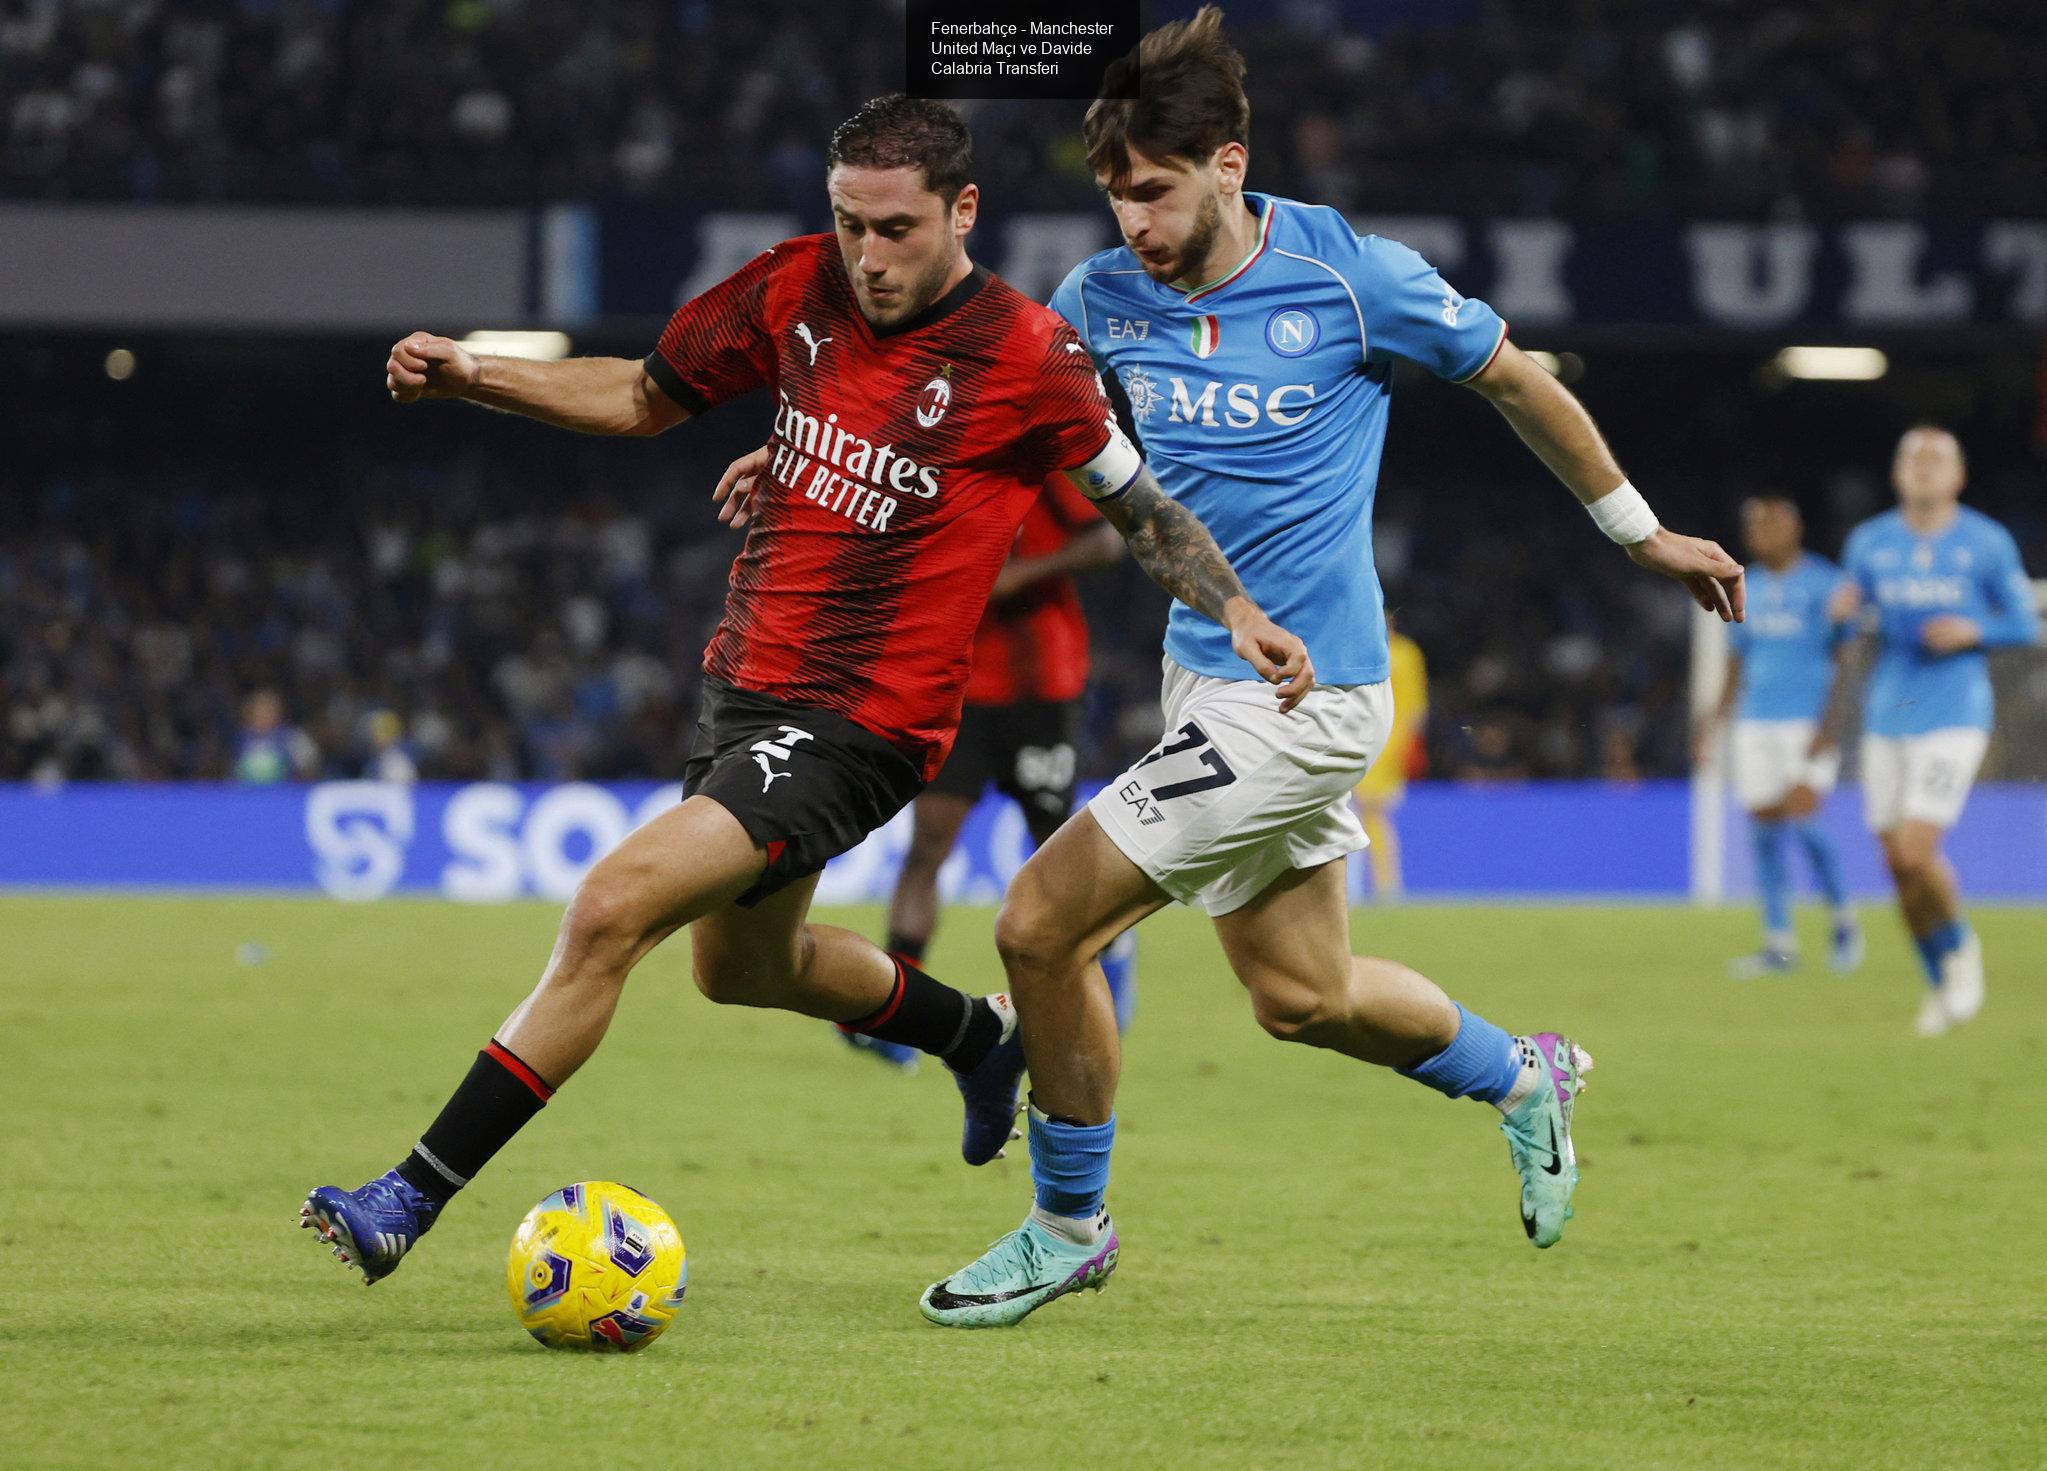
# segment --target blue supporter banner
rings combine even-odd
[[[394,784],[338,782],[296,787],[78,785],[59,789],[0,784],[0,889],[309,891],[357,901],[400,893],[483,902],[534,896],[564,901],[593,862],[637,825],[676,803],[680,788],[653,784]],[[1689,887],[1689,795],[1684,783],[1543,783],[1479,787],[1417,783],[1398,815],[1410,893],[1423,897],[1683,898]],[[1969,895],[1985,898],[2047,899],[2047,788],[1988,784],[1977,791],[1949,846]],[[1006,800],[989,798],[976,807],[940,880],[948,898],[993,903],[1030,849],[1022,813]],[[821,903],[884,899],[909,839],[908,813],[832,864],[819,886]],[[1827,809],[1857,891],[1874,897],[1887,891],[1874,844],[1860,828],[1854,794],[1841,793]],[[1746,843],[1730,842],[1730,893],[1748,891]],[[1354,864],[1353,891],[1364,893],[1363,864]]]
[[[1349,217],[1355,229],[1399,240],[1423,254],[1463,293],[1486,300],[1517,329],[1666,326],[1770,335],[1799,329],[1864,333],[1969,326],[2021,328],[2047,326],[2047,218],[2015,218],[1982,222],[1882,219],[1834,223],[1691,221],[1654,223],[1358,212]],[[831,227],[821,193],[812,209],[760,213],[702,210],[685,201],[641,200],[607,204],[590,225],[597,244],[587,255],[588,292],[604,315],[617,319],[664,316],[784,237]],[[1117,241],[1110,212],[1097,209],[1038,213],[986,209],[972,239],[975,256],[1033,299],[1045,300],[1074,264]]]

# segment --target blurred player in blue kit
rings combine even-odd
[[[1899,506],[1858,525],[1847,539],[1843,560],[1850,580],[1836,596],[1832,613],[1841,620],[1860,615],[1874,632],[1876,656],[1865,694],[1861,765],[1867,824],[1881,842],[1904,921],[1921,956],[1927,987],[1915,1024],[1920,1035],[1937,1035],[1979,1013],[1985,989],[1982,949],[1963,912],[1956,875],[1942,852],[1943,833],[1958,820],[1988,746],[1994,712],[1986,651],[2038,642],[2041,627],[2033,593],[2012,535],[1993,519],[1958,503],[1966,480],[1966,462],[1958,440],[1944,428],[1922,424],[1907,431],[1897,445],[1891,472]]]
[[[1453,1003],[1435,983],[1393,960],[1351,954],[1345,860],[1367,844],[1349,795],[1386,743],[1393,724],[1387,639],[1369,523],[1397,359],[1484,396],[1636,563],[1683,582],[1701,605],[1731,620],[1743,606],[1742,568],[1717,546],[1662,529],[1576,398],[1507,340],[1507,326],[1485,303],[1462,296],[1413,250],[1386,239],[1358,236],[1336,211],[1245,190],[1249,120],[1242,58],[1222,37],[1216,8],[1150,33],[1139,46],[1140,96],[1094,103],[1083,126],[1090,161],[1124,243],[1078,265],[1052,300],[1103,369],[1117,379],[1160,485],[1208,524],[1247,587],[1307,641],[1320,684],[1289,714],[1227,645],[1174,608],[1164,644],[1165,738],[1057,831],[1014,879],[996,928],[1031,1076],[1028,1133],[1036,1203],[1022,1225],[922,1295],[922,1312],[947,1327],[1011,1325],[1058,1296],[1106,1281],[1121,1248],[1105,1206],[1120,1052],[1109,990],[1093,957],[1126,928],[1175,900],[1206,911],[1259,1024],[1272,1035],[1390,1068],[1450,1097],[1473,1097],[1498,1109],[1520,1183],[1519,1222],[1535,1247],[1560,1239],[1578,1175],[1571,1138],[1573,1103],[1591,1058],[1560,1031],[1511,1032]]]
[[[1795,504],[1781,496],[1757,496],[1743,504],[1742,521],[1749,576],[1748,618],[1729,627],[1729,661],[1723,693],[1699,730],[1698,754],[1703,758],[1719,727],[1732,715],[1731,752],[1735,794],[1751,818],[1756,883],[1765,921],[1762,948],[1733,962],[1729,972],[1739,980],[1791,971],[1798,966],[1798,946],[1792,926],[1787,838],[1796,835],[1832,912],[1831,964],[1838,973],[1852,972],[1862,962],[1864,938],[1847,894],[1837,851],[1814,816],[1818,803],[1834,788],[1840,765],[1839,748],[1824,721],[1847,625],[1834,618],[1830,603],[1844,581],[1840,567],[1802,547],[1802,522]]]

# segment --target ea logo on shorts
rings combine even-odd
[[[952,392],[949,376],[941,374],[932,378],[924,387],[919,397],[916,408],[916,417],[920,425],[926,428],[935,427],[944,416],[950,403]]]
[[[1268,344],[1275,353],[1284,357],[1298,357],[1310,351],[1319,340],[1319,324],[1310,312],[1298,308],[1283,308],[1274,312],[1268,320],[1266,332]]]

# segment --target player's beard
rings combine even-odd
[[[942,257],[909,282],[899,286],[893,300],[885,304],[874,301],[856,286],[856,299],[872,327],[891,328],[922,314],[944,294],[947,280],[958,263],[958,251]]]
[[[1162,266],[1154,267],[1140,259],[1140,263],[1154,279],[1168,285],[1189,279],[1193,272],[1204,269],[1213,250],[1222,225],[1222,213],[1219,195],[1212,192],[1203,199],[1188,237]]]

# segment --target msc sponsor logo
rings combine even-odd
[[[1237,382],[1226,385],[1212,379],[1191,390],[1183,377],[1171,377],[1168,421],[1212,427],[1250,428],[1266,422],[1281,426],[1300,424],[1307,416],[1316,392],[1313,384],[1280,384],[1265,390],[1257,383]]]

